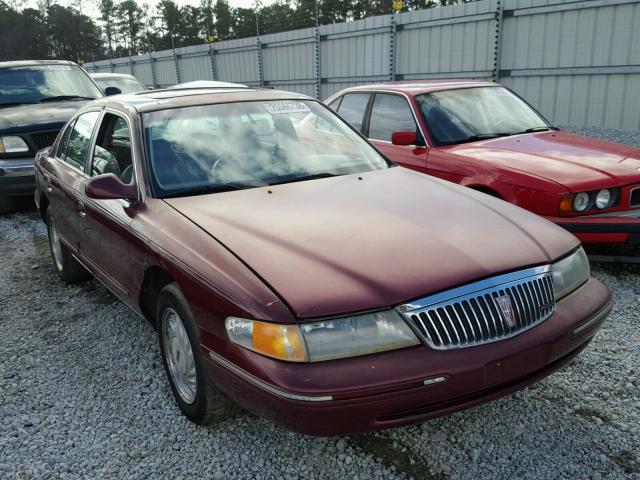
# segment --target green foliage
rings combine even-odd
[[[192,0],[200,4],[180,6],[173,0],[159,0],[153,9],[146,4],[141,6],[134,0],[91,0],[98,7],[99,17],[93,20],[81,12],[89,5],[89,0],[70,0],[65,8],[54,0],[36,0],[39,9],[21,8],[25,0],[0,0],[0,60],[46,58],[92,61],[105,58],[131,55],[206,42],[210,39],[216,41],[255,36],[257,32],[262,35],[326,24],[357,20],[373,15],[392,14],[393,0],[277,0],[273,3],[257,8],[232,8],[227,0]],[[404,0],[402,11],[416,10],[460,3],[464,3],[469,0]]]

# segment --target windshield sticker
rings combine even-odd
[[[288,101],[286,102],[269,103],[265,104],[265,109],[271,114],[285,114],[304,113],[308,113],[311,111],[308,106],[302,102]]]
[[[72,70],[71,66],[65,65],[51,65],[47,66],[48,70],[64,71],[68,71]]]

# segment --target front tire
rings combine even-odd
[[[219,423],[237,414],[240,408],[213,385],[207,377],[206,365],[200,350],[200,339],[196,323],[190,313],[186,300],[176,283],[171,283],[160,291],[157,307],[157,315],[160,349],[165,370],[174,396],[179,407],[187,418],[197,424],[208,425]]]
[[[91,274],[74,258],[66,245],[60,240],[53,216],[47,210],[46,220],[49,243],[51,251],[54,268],[64,283],[71,284],[80,282],[91,278]]]

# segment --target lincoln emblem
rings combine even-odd
[[[507,295],[503,295],[495,298],[495,299],[502,313],[507,325],[512,329],[515,325],[515,315],[510,297]]]

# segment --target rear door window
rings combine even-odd
[[[416,131],[417,127],[410,107],[406,99],[400,95],[386,94],[376,94],[372,105],[368,137],[372,139],[390,142],[392,133],[396,131]]]
[[[100,111],[91,111],[83,114],[79,116],[70,134],[65,153],[61,160],[80,171],[84,171],[88,157],[93,131],[100,114]]]
[[[362,131],[364,116],[367,106],[369,100],[370,94],[366,93],[355,93],[344,95],[339,106],[338,112],[340,116],[355,128],[360,131]]]

